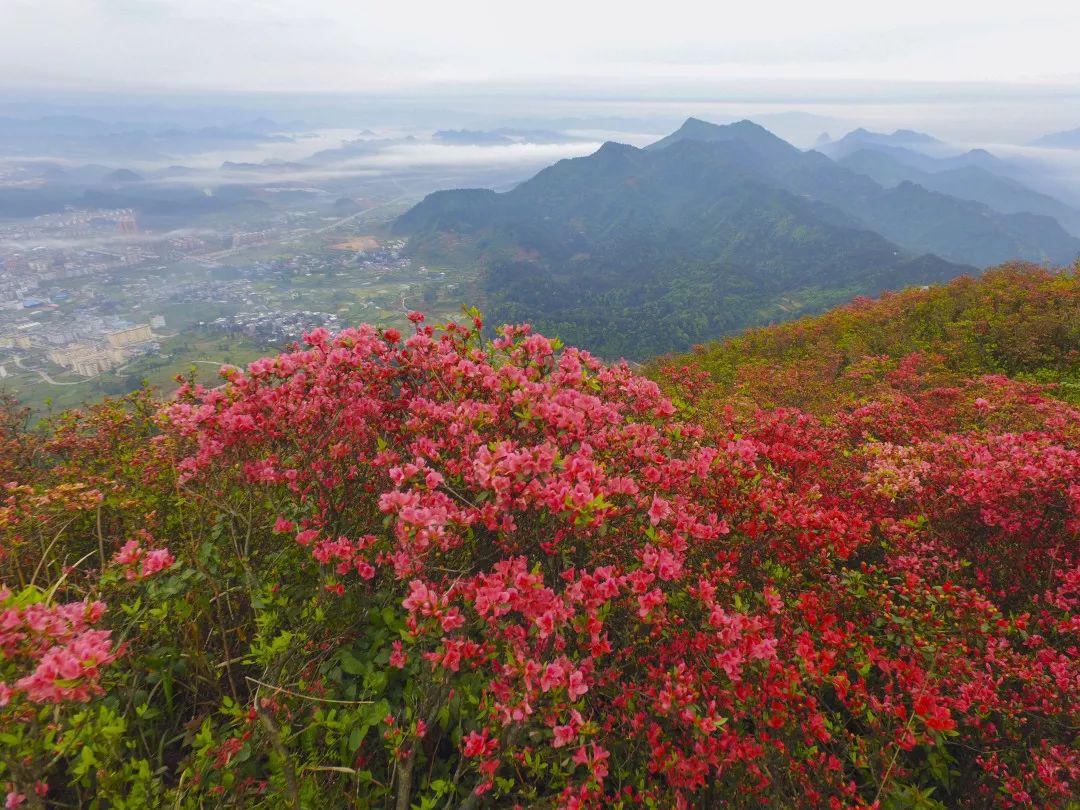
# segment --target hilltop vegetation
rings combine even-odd
[[[889,188],[816,152],[802,152],[749,120],[721,127],[691,118],[676,132],[644,149],[609,142],[589,157],[561,161],[508,192],[459,190],[434,193],[396,221],[396,231],[410,237],[410,249],[424,260],[484,267],[486,306],[498,322],[532,321],[542,330],[605,356],[641,359],[745,328],[820,311],[858,295],[943,280],[1012,258],[1065,263],[1080,255],[1080,243],[1047,212],[1070,213],[1069,207],[1031,191],[1025,193],[1039,211],[997,211],[976,199],[1004,195],[999,182],[966,200],[933,190],[906,179]]]
[[[738,336],[696,347],[691,355],[658,358],[648,366],[652,375],[679,375],[683,369],[707,373],[712,388],[704,408],[740,402],[762,407],[797,407],[823,414],[881,393],[879,388],[904,366],[918,369],[920,377],[937,385],[954,385],[979,375],[997,375],[1054,385],[1054,395],[1080,405],[1080,263],[1070,271],[1053,272],[1031,265],[1013,264],[990,270],[977,280],[963,276],[945,285],[887,293],[877,300],[860,299],[816,317],[749,331]]]
[[[528,808],[1073,808],[1080,780],[1080,624],[1080,413],[1051,390],[1001,374],[1070,381],[1077,365],[1077,278],[1017,266],[940,288],[906,292],[716,346],[662,368],[673,402],[652,381],[514,326],[485,342],[480,321],[434,329],[414,314],[415,335],[365,326],[332,336],[319,329],[292,351],[225,372],[222,387],[187,386],[164,404],[142,393],[59,418],[32,432],[9,407],[0,427],[0,780],[9,807]],[[807,363],[807,402],[773,384],[799,385]]]

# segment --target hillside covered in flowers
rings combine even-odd
[[[1080,405],[1080,266],[1055,274],[1030,264],[1015,263],[988,270],[977,280],[964,276],[949,283],[886,293],[878,299],[861,298],[824,314],[774,326],[749,330],[737,337],[696,347],[691,355],[662,357],[650,362],[649,375],[678,382],[682,371],[708,373],[709,395],[698,389],[694,398],[706,408],[722,409],[726,405],[770,408],[782,406],[798,407],[822,415],[880,395],[892,385],[891,373],[902,367],[917,369],[921,385],[950,386],[991,373],[1037,383],[1054,383],[1054,396]]]
[[[650,379],[515,326],[486,341],[479,322],[435,328],[414,314],[415,334],[362,326],[333,335],[317,330],[293,351],[224,372],[224,385],[211,390],[188,384],[165,403],[144,392],[31,428],[10,402],[0,423],[0,797],[14,807],[699,808],[899,808],[1076,807],[1080,770],[1080,415],[1075,403],[1079,276],[1014,266],[948,285],[887,296],[653,364]]]

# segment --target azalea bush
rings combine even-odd
[[[717,408],[708,380],[687,368],[657,383],[514,325],[487,341],[478,322],[431,327],[416,313],[412,335],[365,326],[331,335],[319,329],[293,350],[225,374],[213,390],[188,382],[165,404],[143,394],[65,416],[41,431],[28,431],[10,408],[0,439],[13,448],[0,462],[5,483],[0,631],[0,774],[9,806],[352,807],[427,808],[532,807],[1070,807],[1080,776],[1080,619],[1080,412],[1034,383],[987,375],[941,386],[918,354],[874,368],[874,397],[843,404],[826,418],[795,409]]]
[[[795,407],[818,414],[829,414],[874,395],[883,374],[917,353],[923,366],[919,382],[925,386],[949,386],[989,373],[1056,385],[1055,396],[1080,405],[1080,262],[1068,269],[1052,270],[1019,261],[988,270],[977,279],[961,276],[946,284],[889,292],[875,300],[861,297],[821,315],[748,331],[735,337],[697,347],[689,355],[660,357],[649,363],[649,374],[667,381],[685,371],[707,374],[713,392],[704,401],[710,411],[730,405],[749,410],[758,407]]]

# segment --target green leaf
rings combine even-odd
[[[343,671],[351,675],[363,675],[366,671],[366,665],[349,652],[345,651],[341,655],[339,660]]]
[[[359,750],[370,726],[364,725],[365,726],[355,727],[350,734],[348,745],[350,753],[354,753]]]

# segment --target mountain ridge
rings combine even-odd
[[[682,135],[653,150],[609,142],[589,156],[559,161],[506,193],[469,190],[436,192],[395,222],[395,233],[410,236],[410,250],[423,259],[483,263],[490,314],[497,320],[528,320],[608,356],[642,357],[754,324],[785,318],[839,302],[855,294],[876,292],[893,286],[943,280],[974,268],[898,247],[835,206],[783,188],[768,174],[773,162],[741,137],[726,137],[739,129],[768,144],[769,153],[806,168],[807,183],[825,156],[807,156],[756,125],[738,124],[710,142]],[[842,170],[856,184],[874,183]]]
[[[803,152],[748,119],[721,126],[690,117],[679,129],[645,148],[610,141],[589,156],[560,160],[508,191],[452,190],[433,193],[396,220],[393,232],[409,238],[409,251],[429,264],[481,265],[488,312],[498,321],[528,321],[606,356],[644,357],[744,328],[813,312],[857,294],[873,294],[892,287],[941,281],[1014,256],[1035,261],[1067,261],[1080,252],[1080,244],[1051,217],[1020,212],[1007,214],[906,181],[891,189],[814,151]]]

